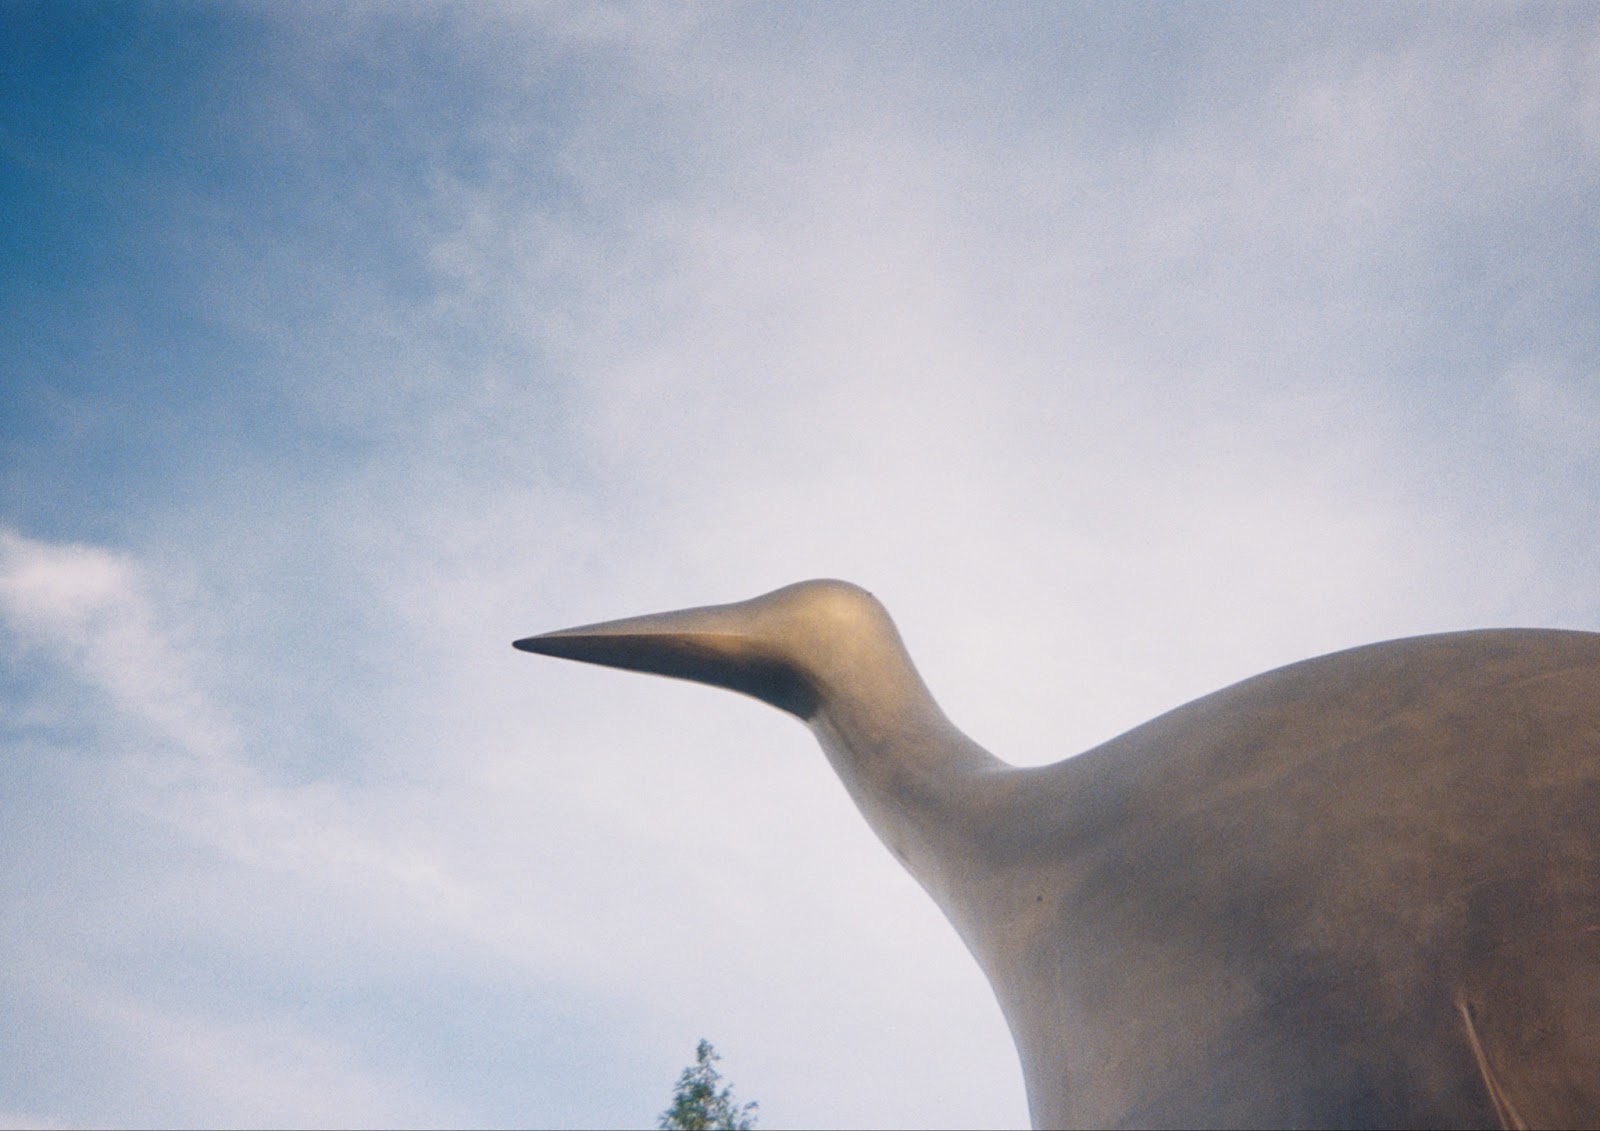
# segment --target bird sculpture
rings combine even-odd
[[[516,641],[524,651],[697,681],[750,694],[805,721],[877,835],[943,909],[990,980],[1018,1047],[1035,1127],[1600,1127],[1600,634],[1550,630],[1481,630],[1388,641],[1292,664],[1208,695],[1056,765],[1017,769],[997,759],[953,727],[927,691],[883,606],[863,588],[828,579],[795,584],[751,600],[571,628]]]

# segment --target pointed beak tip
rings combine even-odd
[[[589,638],[589,634],[572,630],[559,630],[526,637],[513,642],[513,648],[533,654],[569,658],[579,658],[573,651],[574,646]]]

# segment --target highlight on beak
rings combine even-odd
[[[740,606],[716,606],[600,623],[531,636],[514,642],[514,647],[526,652],[670,677],[717,686],[747,694],[806,720],[816,712],[818,697],[810,681],[793,665],[776,656],[742,620]]]

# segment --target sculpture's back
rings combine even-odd
[[[1600,635],[1535,630],[1469,633],[1391,642],[1292,665],[1191,703],[1076,758],[1042,769],[1011,769],[949,725],[918,678],[886,614],[862,589],[814,581],[743,603],[593,626],[517,642],[524,649],[715,683],[756,695],[807,720],[874,829],[946,911],[990,978],[1017,1041],[1038,1126],[1580,1126],[1600,1122]]]
[[[1042,834],[1035,867],[1059,876],[1057,917],[1030,943],[1035,988],[1007,1009],[1026,1059],[1036,1120],[1042,1125],[1582,1126],[1600,1122],[1600,635],[1548,632],[1483,632],[1392,642],[1290,666],[1194,702],[1063,765],[1029,772],[1038,828],[1049,829],[1052,793],[1094,798],[1092,810],[1066,818],[1055,846]]]

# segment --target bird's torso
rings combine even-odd
[[[1041,1126],[1324,1126],[1562,1124],[1600,1121],[1600,634],[1492,630],[1388,643],[1292,665],[1199,700],[1060,765],[997,776],[992,824],[1006,831],[972,848],[973,909],[952,913],[992,977],[1021,1049],[1036,1120]]]

